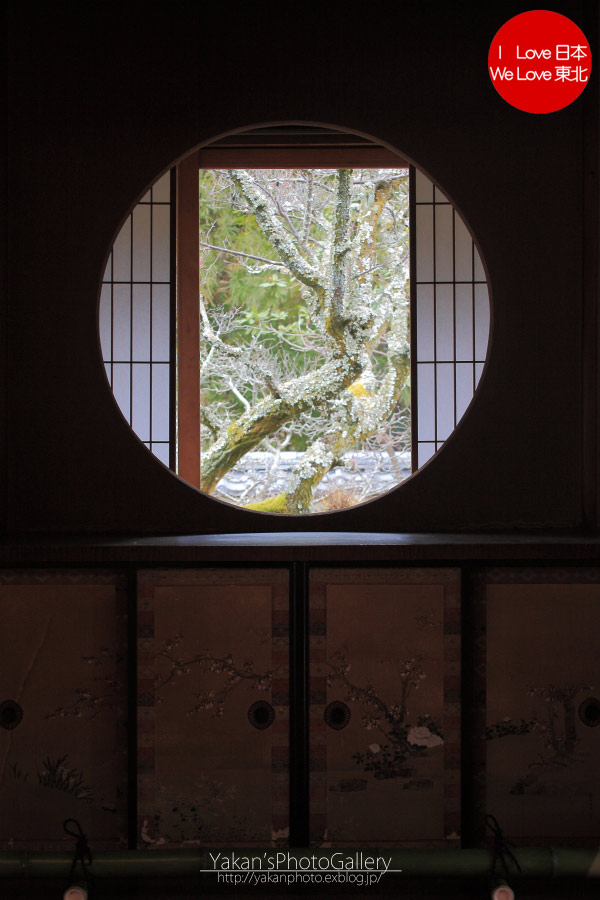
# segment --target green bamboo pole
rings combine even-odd
[[[490,851],[481,849],[445,850],[352,849],[334,850],[305,849],[280,851],[292,856],[315,857],[320,860],[328,859],[332,861],[332,868],[319,868],[321,872],[344,871],[351,872],[352,868],[341,870],[333,867],[337,859],[353,857],[360,852],[365,857],[384,857],[390,869],[402,870],[403,876],[433,876],[484,877],[490,873],[493,858]],[[208,850],[135,851],[95,852],[90,870],[95,877],[159,876],[198,876],[202,870],[214,868]],[[600,849],[556,848],[523,848],[514,852],[521,868],[521,875],[531,877],[600,877]],[[63,852],[2,852],[0,856],[0,877],[11,878],[27,877],[36,878],[67,877],[73,855]],[[238,860],[243,857],[275,858],[276,850],[261,850],[254,848],[231,851],[212,850],[214,854],[221,852],[220,860],[233,853]],[[510,875],[518,876],[516,869],[511,864]],[[270,871],[263,862],[262,872]],[[215,871],[237,871],[230,869],[215,869]],[[278,868],[272,867],[270,872],[276,872]]]

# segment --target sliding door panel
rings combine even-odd
[[[475,593],[478,627],[483,639],[478,643],[477,676],[482,689],[475,736],[477,782],[483,789],[479,794],[479,833],[483,834],[485,813],[493,813],[508,838],[522,844],[597,842],[600,825],[600,774],[597,767],[600,754],[600,700],[598,637],[600,633],[600,569],[587,568],[505,569],[488,569],[477,576]]]
[[[255,844],[270,846],[288,840],[289,677],[288,572],[283,570],[175,570],[141,571],[138,581],[138,796],[139,846],[153,848],[180,846]]]
[[[77,820],[95,849],[126,847],[127,707],[126,670],[127,603],[125,578],[116,572],[81,570],[4,571],[0,576],[0,657],[2,664],[0,707],[0,821],[0,846],[4,849],[74,850],[74,840],[64,832],[63,822],[70,817]]]
[[[459,766],[460,590],[458,570],[326,569],[312,571],[310,579],[310,735],[311,839],[313,843],[424,846],[445,846],[459,841]]]

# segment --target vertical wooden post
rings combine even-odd
[[[198,153],[194,152],[187,157],[177,166],[177,246],[176,253],[177,285],[177,347],[178,475],[197,488],[200,484],[200,324],[199,301],[199,208]]]

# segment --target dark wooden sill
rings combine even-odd
[[[370,563],[438,563],[531,562],[600,564],[600,535],[445,534],[322,532],[258,533],[123,537],[48,537],[6,541],[0,544],[0,564],[7,566],[51,564],[103,564],[126,563],[142,564],[213,563],[279,563],[298,562],[360,564]]]

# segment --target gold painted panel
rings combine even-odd
[[[126,787],[127,753],[126,712],[126,599],[123,580],[117,575],[85,572],[40,572],[13,572],[0,575],[0,657],[2,661],[2,693],[0,705],[0,806],[6,813],[0,817],[0,842],[3,849],[74,849],[74,840],[63,832],[63,822],[68,818],[76,818],[95,848],[126,846]]]
[[[597,837],[600,827],[600,727],[585,722],[586,702],[593,713],[594,699],[599,697],[598,638],[600,631],[600,584],[555,584],[515,583],[486,585],[486,811],[496,816],[507,837],[533,844],[549,839]]]
[[[314,574],[311,583],[311,837],[316,843],[424,846],[455,844],[459,838],[459,691],[460,635],[458,573],[453,570],[330,570]]]
[[[140,805],[139,844],[147,847],[255,844],[270,845],[288,840],[289,705],[287,572],[250,570],[165,571],[142,573],[139,584],[139,717],[138,760]]]

